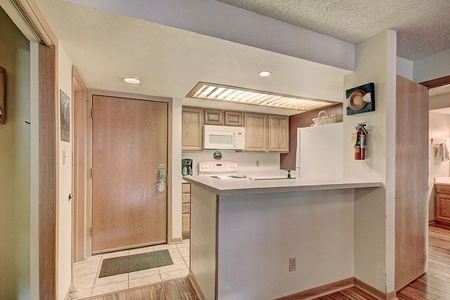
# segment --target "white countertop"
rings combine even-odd
[[[437,184],[450,185],[450,177],[436,177],[435,180],[435,184]]]
[[[206,176],[186,176],[182,178],[192,184],[199,185],[206,189],[219,195],[231,195],[248,194],[271,193],[305,191],[340,189],[348,189],[361,188],[380,187],[382,184],[378,181],[371,181],[355,179],[298,179],[285,179],[263,180],[229,180],[217,179]]]

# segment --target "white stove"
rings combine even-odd
[[[207,162],[200,162],[198,165],[199,176],[207,176],[218,179],[233,180],[251,180],[244,175],[240,176],[238,174],[238,168],[236,162],[221,161],[211,161]]]

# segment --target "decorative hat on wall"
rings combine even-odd
[[[375,111],[375,96],[374,83],[369,83],[350,89],[346,90],[346,105],[347,115],[353,115],[362,113]]]

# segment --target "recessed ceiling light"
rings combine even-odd
[[[271,72],[269,71],[262,71],[257,74],[261,77],[267,77],[271,76]]]
[[[141,81],[139,79],[131,77],[127,77],[123,78],[124,81],[131,84],[139,84]]]

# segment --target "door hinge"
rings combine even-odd
[[[90,112],[91,119],[93,119],[93,110],[91,107]]]
[[[92,235],[93,231],[93,227],[90,227],[90,235],[92,238],[93,233]]]
[[[91,168],[90,171],[90,177],[93,178],[93,168]]]

